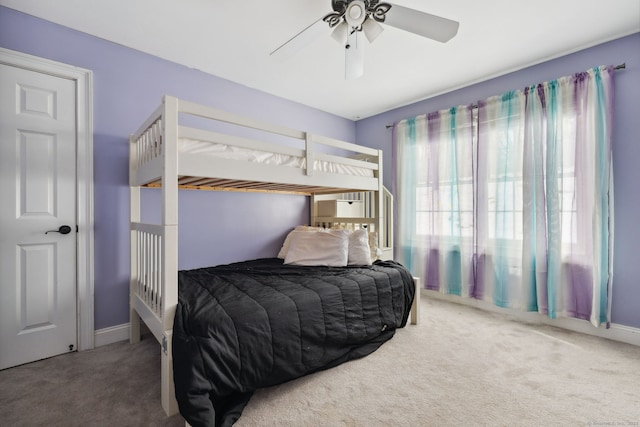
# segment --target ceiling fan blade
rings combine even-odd
[[[347,36],[347,43],[345,47],[345,79],[352,80],[359,78],[364,74],[364,51],[365,45],[363,36],[361,31],[354,31]]]
[[[321,18],[312,24],[270,53],[271,56],[277,59],[283,60],[287,59],[297,52],[301,50],[315,40],[321,36],[329,33],[330,30],[327,24]]]
[[[390,10],[386,13],[384,23],[391,26],[425,37],[441,42],[447,42],[458,33],[459,22],[394,4],[392,4]]]

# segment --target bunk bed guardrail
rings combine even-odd
[[[281,126],[250,119],[223,111],[166,96],[162,106],[156,110],[132,136],[131,140],[135,147],[135,163],[132,169],[132,180],[134,185],[159,186],[161,182],[163,166],[168,162],[178,167],[179,185],[196,185],[202,188],[209,186],[219,189],[216,183],[233,187],[240,181],[255,181],[256,190],[282,187],[280,191],[299,192],[309,194],[321,192],[328,194],[340,192],[367,190],[378,191],[381,174],[382,151],[375,149],[311,133],[291,129]],[[277,168],[256,163],[251,166],[255,171],[246,177],[247,170],[239,166],[237,162],[212,158],[195,153],[180,153],[180,160],[178,164],[178,141],[183,137],[240,148],[270,152],[285,156],[299,157],[305,161],[298,167]],[[211,123],[236,125],[244,129],[251,129],[270,137],[301,141],[303,148],[295,148],[284,144],[266,142],[253,136],[240,136],[209,129],[192,127],[181,124],[189,116],[207,119]],[[321,172],[313,167],[320,162],[327,162],[343,167],[351,167],[371,171],[369,176],[351,176],[348,180],[356,184],[352,189],[345,187],[338,174]],[[215,163],[219,170],[227,176],[227,180],[204,180],[200,178],[217,178],[211,175],[210,162]],[[291,185],[292,181],[300,181],[299,185]],[[341,156],[341,151],[350,153]]]

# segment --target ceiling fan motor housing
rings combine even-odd
[[[367,13],[366,8],[364,1],[360,0],[354,0],[349,3],[347,7],[344,15],[346,20],[350,27],[355,28],[359,28],[367,17]]]
[[[334,12],[327,14],[323,19],[332,28],[338,25],[342,22],[348,23],[350,27],[359,29],[365,20],[370,17],[376,21],[381,22],[385,22],[386,13],[391,9],[392,5],[388,3],[381,2],[378,0],[332,0],[332,7]]]

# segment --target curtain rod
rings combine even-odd
[[[626,63],[623,63],[618,65],[613,68],[615,70],[619,70],[626,69]],[[393,127],[393,125],[386,125],[385,128],[388,129]],[[472,107],[474,108],[478,108],[477,105],[473,105]]]

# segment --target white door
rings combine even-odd
[[[76,255],[76,81],[7,65],[0,63],[0,369],[6,368],[71,351],[77,349]]]

